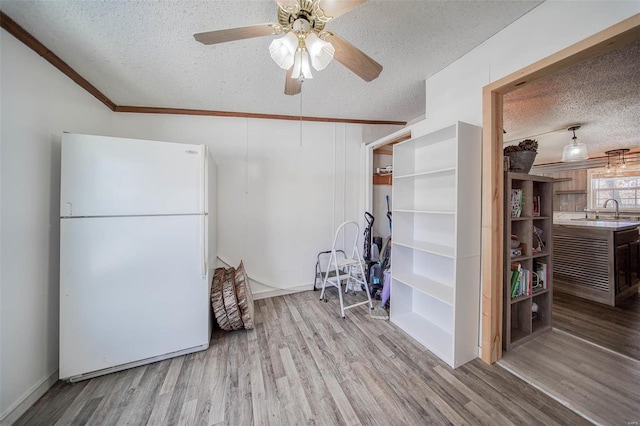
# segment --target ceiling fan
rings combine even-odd
[[[324,28],[327,23],[360,5],[368,0],[277,0],[278,23],[268,23],[195,34],[194,38],[203,44],[208,45],[263,36],[284,34],[283,37],[273,40],[269,48],[272,59],[282,68],[287,70],[285,82],[285,94],[292,95],[300,93],[303,80],[312,78],[309,62],[315,70],[322,70],[334,59],[339,62],[367,82],[377,78],[384,67],[344,39],[333,32]]]

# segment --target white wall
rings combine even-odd
[[[415,132],[428,132],[444,127],[458,120],[482,126],[482,90],[484,86],[567,47],[640,12],[640,1],[555,1],[551,0],[542,4],[469,53],[426,80],[426,120],[413,126]]]
[[[4,422],[12,420],[4,417],[11,412],[18,414],[23,398],[35,397],[57,379],[58,355],[59,190],[60,140],[62,131],[85,132],[103,132],[108,128],[112,114],[106,107],[3,30],[0,34],[1,70],[1,237],[2,254],[0,263],[0,415]],[[35,401],[26,401],[26,406]]]
[[[330,249],[334,231],[344,220],[362,221],[364,194],[361,163],[363,159],[362,125],[233,118],[117,113],[112,135],[209,145],[218,164],[218,252],[220,259],[234,266],[242,260],[250,277],[255,299],[283,293],[277,290],[297,291],[312,288],[315,260],[318,252]]]

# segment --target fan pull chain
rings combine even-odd
[[[301,89],[300,94],[300,112],[299,131],[299,142],[301,149],[302,147],[302,106],[303,98],[302,100],[303,93]]]
[[[249,184],[249,120],[247,117],[246,122],[246,141],[245,164],[245,194],[249,195],[248,194]]]

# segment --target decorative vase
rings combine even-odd
[[[521,151],[516,151],[505,153],[509,158],[510,167],[509,171],[513,172],[522,173],[529,173],[530,170],[535,160],[537,153],[536,151],[523,150]]]

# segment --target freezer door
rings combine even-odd
[[[64,133],[62,140],[61,183],[61,217],[113,216],[124,215],[184,214],[205,212],[205,146]]]
[[[207,344],[209,340],[209,286],[207,278],[202,278],[202,223],[201,216],[171,216],[173,217],[83,218],[61,219],[60,331],[60,378],[62,379]]]

